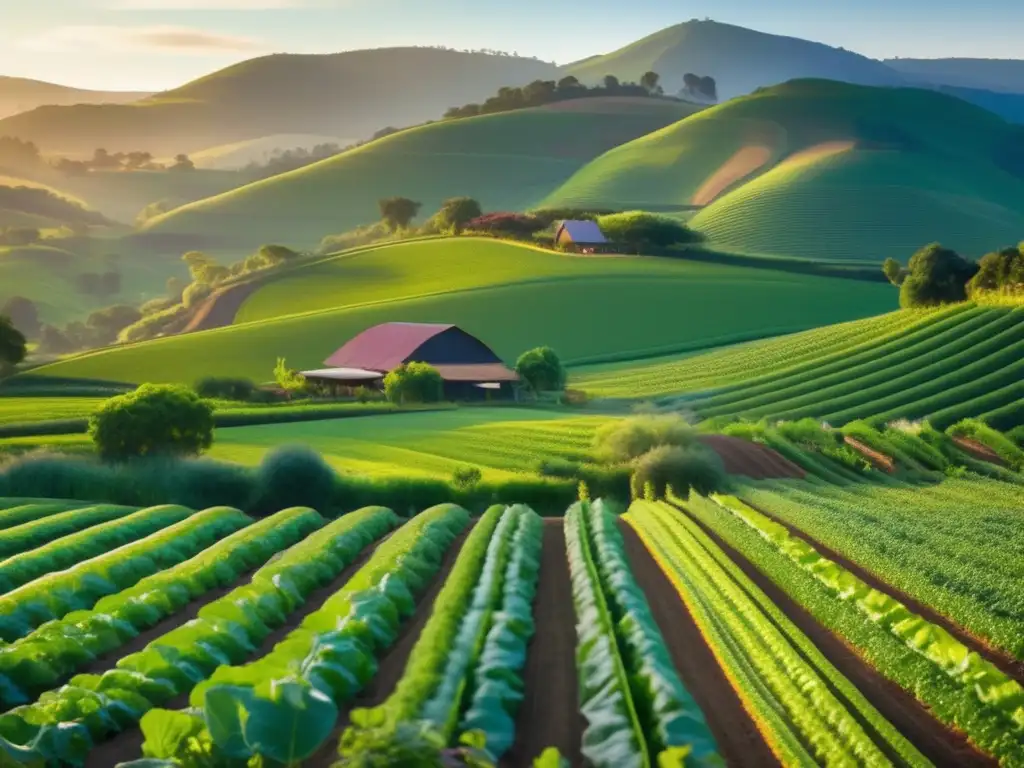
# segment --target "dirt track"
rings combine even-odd
[[[234,324],[235,317],[247,298],[264,284],[261,280],[250,280],[246,282],[233,285],[220,289],[204,301],[182,330],[181,334],[214,329]]]
[[[545,519],[540,575],[533,614],[537,630],[530,643],[524,672],[525,696],[519,710],[516,727],[516,741],[500,764],[508,768],[525,768],[547,747],[554,746],[575,766],[583,765],[580,747],[585,721],[579,712],[577,676],[575,658],[576,633],[571,584],[562,519]]]
[[[964,437],[956,437],[952,439],[956,445],[970,456],[976,459],[1005,467],[1006,463],[995,451],[988,446],[978,441]]]
[[[389,534],[366,548],[356,560],[327,585],[311,593],[303,606],[290,617],[287,623],[273,632],[266,638],[250,661],[260,658],[270,652],[275,645],[302,622],[306,616],[317,610],[353,576],[372,555],[377,548],[393,534]],[[140,758],[144,738],[140,729],[136,727],[123,732],[93,749],[86,761],[85,768],[110,768],[120,762]],[[179,709],[188,706],[189,693],[177,697],[164,705],[164,709]],[[187,620],[181,618],[182,614],[177,614],[168,629]]]
[[[339,738],[349,723],[349,713],[351,709],[376,706],[384,702],[394,689],[403,674],[410,655],[433,610],[434,603],[445,582],[472,527],[471,525],[447,550],[441,568],[431,584],[419,600],[415,612],[405,624],[396,642],[380,661],[377,672],[366,688],[341,715],[337,726],[328,741],[312,756],[302,763],[305,768],[327,768],[339,759],[337,752]]]
[[[745,501],[749,506],[785,528],[794,536],[801,539],[817,549],[820,554],[845,568],[871,587],[890,596],[904,604],[908,609],[930,622],[943,628],[971,650],[976,652],[1006,674],[1024,685],[1024,662],[1016,659],[1001,650],[993,648],[983,640],[970,634],[952,620],[906,593],[892,586],[840,553],[782,519],[766,511],[762,508]]]
[[[853,684],[878,711],[886,719],[923,754],[937,766],[968,768],[975,766],[996,767],[997,762],[976,750],[963,735],[948,730],[911,694],[888,679],[860,658],[852,648],[818,622],[812,615],[760,571],[741,554],[695,517],[690,516],[692,520],[709,536],[760,590],[805,634],[833,666]]]
[[[721,457],[727,474],[746,476],[755,479],[789,478],[802,479],[807,473],[800,467],[769,447],[743,439],[721,435],[709,434],[700,436],[700,441],[717,453]]]
[[[779,764],[735,692],[678,594],[633,529],[625,523],[620,523],[630,564],[637,582],[645,594],[678,673],[705,716],[719,747],[720,752],[729,766],[773,766]]]

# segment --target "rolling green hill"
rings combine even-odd
[[[448,108],[490,96],[501,86],[521,85],[540,77],[554,77],[558,71],[553,64],[521,58],[427,48],[387,48],[326,55],[278,54],[249,60],[216,72],[180,87],[131,104],[44,107],[0,121],[0,133],[34,141],[47,153],[91,153],[99,145],[111,151],[145,150],[161,157],[279,133],[312,133],[363,138],[388,125],[400,127],[439,117]]]
[[[190,154],[190,159],[195,163],[197,168],[215,170],[238,170],[252,163],[265,163],[277,150],[310,149],[321,144],[335,144],[342,147],[355,143],[355,139],[326,135],[296,133],[294,134],[277,134],[210,147]]]
[[[857,86],[827,81],[794,81],[725,103],[611,151],[591,163],[545,200],[545,204],[650,207],[708,205],[690,221],[717,245],[735,251],[831,259],[880,261],[890,256],[905,260],[918,246],[938,240],[973,257],[1019,239],[1024,229],[1024,165],[1019,154],[1020,129],[964,101],[930,90]]]
[[[349,338],[368,327],[385,321],[452,322],[481,337],[508,361],[533,345],[550,344],[570,363],[643,356],[717,344],[875,314],[893,307],[896,296],[889,285],[648,257],[584,258],[560,255],[500,241],[468,238],[387,246],[323,264],[306,276],[295,275],[255,293],[242,309],[242,319],[267,318],[212,330],[95,352],[36,369],[39,375],[115,380],[192,382],[204,375],[246,376],[266,381],[278,357],[299,368],[316,367]]]
[[[902,76],[882,63],[852,52],[801,39],[770,34],[714,21],[694,19],[662,30],[615,52],[590,58],[568,66],[565,71],[588,83],[595,83],[608,73],[634,82],[650,69],[660,74],[666,91],[674,93],[683,87],[683,74],[710,75],[716,79],[720,99],[747,94],[760,87],[773,85],[797,78],[822,78],[869,85],[897,85],[903,82]]]
[[[695,411],[703,418],[741,417],[794,420],[811,416],[838,425],[857,419],[890,420],[928,418],[941,428],[967,417],[981,416],[1003,431],[1024,424],[1024,308],[992,307],[963,304],[936,310],[909,310],[681,359],[602,366],[576,373],[571,384],[598,396],[630,398],[659,397],[662,404]]]
[[[150,223],[146,230],[151,233],[196,236],[209,246],[230,244],[249,247],[272,241],[299,246],[313,245],[325,236],[379,219],[378,199],[399,194],[423,202],[422,215],[429,216],[446,197],[465,195],[476,197],[487,210],[519,210],[536,204],[590,160],[614,146],[661,128],[693,113],[697,107],[676,101],[628,98],[594,99],[574,101],[571,107],[559,105],[431,124],[392,135],[326,160],[183,207]]]

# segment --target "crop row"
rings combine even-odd
[[[27,703],[40,693],[61,682],[79,668],[103,655],[111,653],[139,634],[215,588],[232,584],[244,573],[264,563],[275,553],[297,542],[322,525],[324,520],[313,510],[296,508],[283,511],[235,532],[190,559],[146,577],[118,593],[101,598],[91,610],[80,610],[44,624],[20,639],[0,649],[0,701],[6,706]],[[171,528],[168,535],[181,533]]]
[[[0,717],[0,751],[22,763],[40,760],[58,764],[81,765],[95,744],[137,723],[148,710],[189,692],[222,665],[240,663],[256,651],[274,628],[282,626],[302,605],[309,594],[337,577],[368,545],[399,525],[400,520],[393,512],[380,508],[368,508],[349,514],[315,532],[259,569],[248,583],[202,608],[194,619],[152,640],[143,650],[121,658],[114,668],[100,674],[84,674],[73,677],[68,684],[40,696],[35,703],[14,708]]]
[[[0,498],[0,530],[5,530],[50,516],[85,507],[90,505],[81,502],[77,503],[60,501],[47,501],[35,499],[22,499]]]
[[[678,676],[643,593],[636,584],[624,552],[624,543],[616,527],[616,518],[602,501],[578,503],[568,510],[564,522],[576,620],[580,710],[587,722],[582,741],[582,755],[597,768],[620,766],[645,768],[667,759],[678,750],[686,750],[689,764],[704,766],[724,765],[703,715]]]
[[[687,516],[663,502],[637,501],[625,517],[672,582],[747,709],[753,715],[772,750],[783,764],[809,764],[890,765],[895,754],[903,765],[928,765],[927,760],[827,661],[821,653]]]
[[[441,567],[445,552],[471,520],[468,511],[453,505],[441,505],[414,517],[375,550],[374,554],[342,587],[266,655],[243,666],[223,665],[190,692],[191,711],[154,710],[141,722],[146,739],[144,750],[148,757],[184,760],[197,749],[218,761],[259,758],[289,764],[308,758],[329,738],[339,719],[339,706],[351,700],[376,673],[378,656],[396,641],[401,623],[415,612],[418,598]]]

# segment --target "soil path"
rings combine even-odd
[[[1004,467],[1006,466],[1006,462],[990,447],[976,440],[965,437],[954,437],[953,440],[956,445],[970,456],[976,459]]]
[[[848,435],[844,436],[844,443],[862,455],[876,469],[892,475],[895,471],[895,463],[892,457],[875,450],[866,444]]]
[[[800,467],[769,447],[739,438],[722,435],[702,435],[699,441],[721,456],[727,474],[740,475],[756,479],[788,478],[803,479],[807,473]]]
[[[247,662],[263,657],[272,650],[274,646],[303,621],[307,615],[319,609],[329,598],[343,587],[349,580],[369,559],[379,546],[391,536],[393,532],[365,548],[356,560],[327,585],[311,593],[302,607],[295,611],[286,623],[270,634]],[[135,727],[122,732],[111,739],[96,746],[89,755],[84,768],[110,768],[118,763],[142,757],[143,734],[139,727]],[[163,705],[163,709],[180,709],[188,706],[189,694],[185,693]],[[175,623],[168,628],[179,625],[183,614],[177,614]]]
[[[264,280],[250,280],[246,282],[233,285],[220,289],[205,300],[183,328],[181,333],[188,333],[207,330],[232,325],[238,312],[250,295],[263,286]]]
[[[925,706],[900,686],[889,680],[859,657],[853,649],[817,621],[812,614],[795,601],[741,554],[695,517],[690,517],[742,571],[812,642],[832,665],[858,689],[871,705],[923,754],[937,766],[956,766],[960,768],[979,766],[995,768],[997,761],[976,750],[963,735],[949,730],[933,716]]]
[[[837,563],[852,573],[871,587],[898,600],[910,610],[928,621],[941,627],[970,649],[989,661],[1008,676],[1024,685],[1024,662],[999,649],[992,647],[984,640],[974,636],[950,619],[906,593],[894,587],[840,553],[786,521],[744,500],[749,506],[785,528],[794,536],[813,546],[823,556]]]
[[[415,612],[405,623],[395,643],[380,661],[377,672],[362,693],[342,712],[335,730],[325,744],[312,756],[301,763],[306,768],[327,768],[338,761],[338,742],[345,729],[350,723],[349,713],[352,709],[376,706],[383,703],[392,692],[403,675],[410,655],[425,625],[432,614],[435,601],[453,567],[467,536],[472,529],[471,524],[446,551],[440,570],[426,591],[419,599]]]
[[[525,768],[548,746],[557,747],[561,753],[574,767],[583,765],[580,749],[583,730],[586,724],[579,710],[577,673],[575,658],[576,636],[571,584],[562,519],[545,519],[538,588],[533,608],[536,631],[530,643],[523,676],[526,691],[517,716],[515,743],[500,763],[507,768]]]
[[[772,752],[726,677],[688,610],[670,581],[652,557],[632,527],[622,522],[620,526],[625,541],[627,554],[635,579],[647,598],[654,618],[665,640],[676,670],[703,713],[719,746],[719,751],[729,766],[778,766],[779,762]]]

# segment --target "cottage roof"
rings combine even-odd
[[[556,233],[556,242],[564,232],[573,242],[579,244],[604,244],[608,242],[597,223],[593,221],[583,220],[568,220],[561,222]]]
[[[326,360],[325,365],[334,368],[356,368],[377,371],[390,371],[402,364],[421,346],[429,340],[455,326],[448,324],[431,324],[400,322],[391,322],[372,327],[355,336]]]

